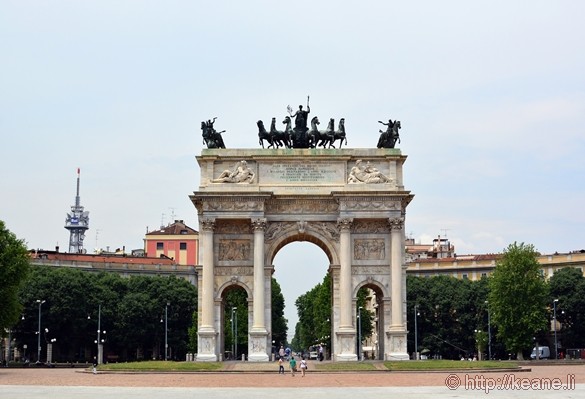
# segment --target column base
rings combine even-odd
[[[357,354],[337,354],[335,355],[334,356],[334,360],[337,361],[341,362],[344,361],[356,361],[357,363],[358,357],[357,359]]]
[[[218,360],[216,355],[214,354],[197,354],[196,359],[196,361],[205,362],[215,362]]]
[[[335,347],[338,352],[333,355],[333,359],[336,361],[357,361],[358,359],[357,353],[355,353],[356,347],[356,333],[355,329],[348,327],[341,327],[339,331],[336,332],[336,340]]]
[[[386,331],[386,341],[389,345],[385,347],[390,349],[388,353],[387,351],[384,355],[385,360],[411,360],[407,352],[406,344],[407,342],[407,336],[406,331],[402,327],[399,331],[397,327],[395,331]]]
[[[248,361],[251,362],[267,362],[270,360],[268,355],[265,353],[253,353],[248,356]]]
[[[253,329],[249,334],[249,350],[248,361],[253,362],[265,362],[269,361],[269,357],[267,348],[268,336],[268,332],[264,329]]]
[[[410,360],[410,356],[406,353],[388,353],[390,354],[385,354],[385,360],[390,361],[399,361]]]
[[[206,327],[202,327],[198,333],[198,351],[196,361],[217,361],[218,357],[216,352],[217,334],[213,328]]]

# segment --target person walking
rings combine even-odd
[[[284,364],[283,357],[279,357],[279,374],[280,374],[284,375],[285,373],[284,367],[283,362]]]
[[[302,376],[303,378],[305,375],[305,373],[308,368],[307,362],[305,358],[303,357],[300,363],[300,365]]]
[[[294,357],[295,356],[291,356],[290,362],[289,362],[291,373],[294,378],[296,370],[297,366],[297,363]]]

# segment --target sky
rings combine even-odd
[[[75,199],[77,168],[81,168],[81,203],[90,214],[90,226],[85,239],[85,248],[143,248],[144,233],[179,219],[199,230],[196,210],[187,196],[198,189],[200,172],[195,157],[203,150],[200,122],[217,116],[216,130],[225,130],[224,140],[228,148],[258,148],[256,121],[286,116],[286,105],[304,104],[310,94],[311,113],[323,119],[344,117],[349,148],[374,148],[378,141],[379,120],[401,120],[401,152],[408,157],[404,167],[404,187],[415,195],[406,212],[406,235],[426,244],[439,235],[449,239],[459,254],[498,253],[514,241],[533,244],[540,253],[568,252],[585,248],[585,43],[585,1],[538,1],[328,1],[157,1],[139,0],[62,1],[0,0],[0,220],[32,249],[68,249],[68,233],[64,228],[65,217]],[[295,324],[294,300],[321,281],[328,269],[327,257],[311,243],[291,243],[281,250],[273,263],[286,300],[285,316]]]

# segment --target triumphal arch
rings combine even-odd
[[[405,244],[404,228],[406,208],[414,196],[404,188],[403,167],[406,157],[397,148],[347,149],[284,148],[278,149],[222,149],[204,149],[197,159],[201,171],[200,188],[190,197],[198,211],[200,234],[198,325],[198,361],[218,361],[224,347],[222,296],[226,289],[237,285],[247,291],[249,323],[248,361],[268,361],[271,353],[271,279],[274,258],[282,246],[295,241],[309,241],[320,247],[328,257],[332,283],[331,346],[332,359],[338,361],[357,361],[356,296],[361,287],[372,287],[377,294],[380,357],[388,360],[407,359]]]

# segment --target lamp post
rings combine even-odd
[[[99,304],[98,307],[98,321],[97,338],[94,342],[97,346],[97,363],[98,365],[103,363],[103,344],[105,340],[101,338],[101,304]],[[106,331],[104,329],[103,334],[106,334]],[[88,320],[92,317],[88,316]]]
[[[38,337],[37,342],[38,346],[37,347],[37,363],[40,363],[41,349],[41,307],[45,302],[45,300],[37,300],[38,306],[38,329],[37,333]]]
[[[362,327],[361,320],[361,312],[362,306],[358,307],[358,351],[358,360],[362,360],[361,357],[361,325]]]
[[[477,348],[477,360],[482,360],[482,342],[481,342],[483,339],[481,330],[475,329],[477,330],[474,330],[476,335],[475,336]]]
[[[237,313],[238,308],[233,306],[232,311],[232,319],[234,322],[235,327],[234,328],[234,359],[238,359],[238,311]]]
[[[49,328],[45,328],[45,340],[47,345],[46,362],[48,364],[52,363],[53,348],[53,344],[57,341],[56,338],[48,339],[47,336],[49,332]]]
[[[234,329],[234,311],[232,307],[231,312],[231,316],[230,321],[231,325],[232,341],[232,345],[231,351],[233,359],[235,359],[235,343],[234,336],[235,338]]]
[[[168,307],[170,304],[170,302],[167,302],[165,308],[165,362],[168,358]]]
[[[492,360],[491,345],[491,323],[489,305],[489,303],[486,299],[485,303],[487,307],[488,325],[488,360]]]
[[[555,355],[555,359],[558,359],[558,354],[557,331],[556,312],[556,305],[558,301],[558,299],[554,299],[553,304],[553,320],[554,336],[555,352],[554,350]]]
[[[416,303],[414,306],[415,326],[415,360],[419,360],[418,349],[418,336],[417,319],[419,314],[418,311],[418,306]]]

